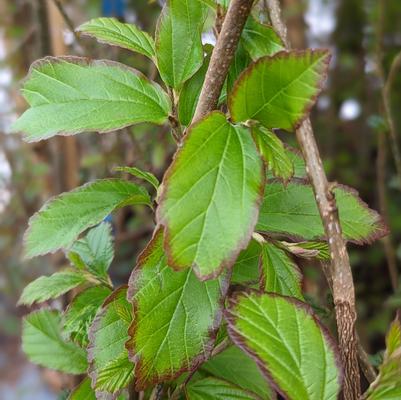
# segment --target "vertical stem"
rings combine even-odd
[[[222,89],[231,63],[234,57],[235,53],[243,28],[251,10],[254,0],[232,0],[230,4],[222,25],[221,30],[214,49],[211,58],[199,99],[192,123],[198,120],[217,107],[219,97]]]
[[[333,293],[341,358],[344,370],[344,386],[343,391],[345,400],[357,400],[361,394],[360,383],[360,377],[357,353],[357,339],[355,325],[357,315],[355,305],[355,293],[353,279],[349,259],[338,216],[338,211],[332,185],[328,181],[324,171],[321,158],[310,121],[308,118],[295,132],[306,162],[307,171],[315,193],[316,200],[329,244],[331,259],[331,265],[329,270],[333,287]],[[281,11],[278,0],[268,0],[269,7],[272,24],[288,48],[290,47],[287,37],[286,28],[281,19]]]
[[[377,183],[380,212],[386,224],[388,224],[389,216],[388,211],[386,189],[386,176],[387,154],[386,138],[384,132],[379,132],[378,136],[376,169],[377,171]],[[392,244],[391,235],[389,235],[382,238],[382,242],[386,258],[392,286],[393,290],[396,291],[398,286],[398,273],[397,268],[396,255]]]

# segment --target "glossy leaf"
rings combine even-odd
[[[133,377],[134,366],[128,359],[128,354],[125,348],[125,343],[128,338],[128,327],[132,320],[131,310],[131,306],[126,299],[126,287],[122,287],[109,296],[103,305],[102,309],[98,312],[92,325],[89,334],[90,343],[88,349],[88,360],[90,363],[90,370],[89,374],[92,380],[92,386],[95,387],[96,391],[103,392],[115,393],[129,384]]]
[[[85,237],[76,241],[72,246],[70,251],[76,254],[89,271],[90,271],[95,275],[103,278],[107,277],[107,272],[114,257],[114,246],[110,223],[100,223],[97,227],[91,229]]]
[[[256,240],[252,239],[249,243],[247,248],[241,251],[233,267],[231,282],[235,284],[255,283],[259,281],[259,258],[261,254],[261,246]]]
[[[257,396],[261,399],[270,399],[272,394],[271,390],[269,386],[254,360],[237,347],[235,346],[230,346],[227,349],[213,357],[200,367],[204,371],[216,377],[224,380]]]
[[[196,72],[201,66],[203,62],[203,50],[201,40],[201,34],[206,14],[207,6],[199,0],[167,0],[159,19],[156,34],[156,51],[158,67],[163,80],[168,85],[176,89],[178,88]]]
[[[280,38],[271,26],[260,23],[252,17],[249,17],[242,33],[241,40],[245,48],[252,58],[254,60],[266,56],[270,56],[280,51],[286,49]]]
[[[212,377],[208,377],[191,382],[186,387],[186,398],[189,400],[225,400],[229,399],[244,400],[257,400],[256,396],[226,381]]]
[[[267,232],[281,234],[288,237],[309,240],[315,240],[324,238],[324,230],[311,186],[306,184],[302,181],[292,181],[285,186],[279,182],[269,181],[266,186],[264,198],[260,213],[257,230]],[[367,206],[359,197],[355,191],[345,186],[339,186],[334,189],[343,233],[346,239],[360,244],[369,243],[387,234],[387,229],[378,213]]]
[[[43,276],[38,278],[26,286],[18,302],[18,305],[25,305],[29,306],[36,302],[43,302],[47,300],[56,298],[88,281],[84,274],[78,271],[70,270],[64,270],[53,274],[50,276]]]
[[[338,368],[336,351],[331,338],[312,314],[310,307],[303,303],[287,297],[256,292],[235,294],[230,300],[226,314],[229,335],[237,345],[257,360],[259,366],[266,376],[272,379],[280,393],[283,397],[293,400],[303,399],[308,400],[336,400],[341,388],[340,379],[341,374]]]
[[[382,363],[379,369],[379,373],[375,381],[370,386],[366,395],[367,400],[397,400],[401,398],[401,326],[400,322],[397,318],[392,324],[386,338],[386,349]]]
[[[187,269],[181,272],[175,272],[167,264],[163,249],[163,232],[159,229],[150,243],[141,255],[130,279],[128,298],[133,300],[135,318],[129,332],[131,337],[127,344],[131,360],[136,362],[135,373],[137,390],[141,390],[157,383],[171,380],[179,376],[182,372],[192,370],[210,356],[217,330],[220,324],[223,301],[227,287],[227,283],[224,278],[202,282],[198,280],[191,269]]]
[[[264,178],[263,166],[250,134],[246,128],[231,125],[221,112],[213,112],[192,127],[187,134],[183,145],[176,154],[172,164],[164,177],[163,188],[157,213],[158,222],[165,226],[165,248],[168,255],[169,265],[178,270],[192,266],[201,280],[218,276],[225,267],[231,267],[240,251],[247,246],[252,233],[257,215]]]
[[[48,201],[30,220],[28,229],[25,234],[25,249],[27,258],[55,251],[61,248],[68,248],[77,237],[81,233],[86,229],[99,223],[114,210],[127,205],[142,204],[151,205],[150,198],[145,189],[127,181],[115,179],[104,179],[95,181],[82,186],[70,192],[64,193]]]
[[[152,122],[160,125],[165,122],[170,111],[170,101],[166,93],[156,84],[151,82],[139,72],[118,63],[107,61],[91,61],[87,59],[72,57],[56,58],[48,57],[34,63],[24,84],[22,92],[30,107],[16,122],[13,126],[13,132],[22,131],[25,135],[25,139],[30,142],[48,138],[58,134],[67,135],[75,134],[86,131],[108,132],[141,122]]]
[[[274,133],[268,130],[256,127],[253,130],[253,136],[258,149],[266,164],[269,170],[271,170],[274,176],[282,179],[287,182],[294,174],[294,166],[288,151],[286,151],[282,142]]]
[[[243,122],[249,120],[256,120],[260,122],[267,128],[279,128],[291,131],[302,122],[315,102],[317,96],[321,90],[323,82],[326,77],[330,54],[325,50],[306,50],[289,52],[283,51],[271,56],[264,57],[252,64],[243,72],[237,81],[229,99],[229,108],[233,122]]]
[[[66,342],[62,336],[60,315],[57,311],[45,310],[41,310],[32,313],[25,317],[23,321],[22,344],[22,348],[28,359],[34,363],[44,367],[72,374],[80,374],[85,372],[87,368],[86,354],[84,350],[70,342]]]
[[[268,292],[272,292],[296,298],[303,301],[303,299],[301,284],[302,280],[302,275],[299,269],[295,263],[285,251],[268,242],[264,242],[262,245],[261,262],[261,290]]]
[[[152,59],[155,57],[155,46],[153,38],[147,33],[141,30],[133,24],[123,23],[114,18],[96,18],[81,25],[77,30],[79,32],[83,35],[94,37],[100,42],[117,46],[136,52],[140,53]]]
[[[76,295],[69,305],[64,315],[64,331],[71,339],[82,347],[86,347],[88,343],[88,333],[91,325],[96,314],[106,298],[111,294],[111,289],[103,286],[93,286]]]
[[[128,173],[136,177],[144,180],[151,184],[156,190],[157,190],[160,184],[157,178],[152,173],[141,170],[139,168],[135,167],[116,167],[114,170]]]

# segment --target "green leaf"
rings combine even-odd
[[[375,381],[370,386],[367,392],[367,400],[397,400],[401,398],[401,326],[400,322],[397,318],[392,324],[386,338],[386,350],[384,355],[383,362],[379,369],[379,373]]]
[[[286,183],[294,174],[294,165],[289,155],[289,151],[286,151],[282,142],[274,133],[266,129],[254,127],[252,131],[254,139],[258,149],[268,168],[268,170],[271,170],[274,176],[283,179]]]
[[[212,377],[207,377],[190,383],[186,387],[186,398],[189,400],[225,400],[229,399],[246,400],[257,400],[258,398],[254,395],[226,381]]]
[[[126,299],[127,287],[121,287],[108,297],[103,305],[102,309],[98,312],[92,325],[89,334],[90,343],[88,349],[88,360],[90,364],[90,370],[89,374],[92,380],[92,385],[97,391],[104,392],[115,393],[129,384],[133,377],[134,365],[128,359],[128,354],[124,344],[128,338],[128,327],[132,320],[131,310],[131,306]]]
[[[308,176],[306,170],[306,166],[305,161],[300,151],[296,149],[289,146],[285,146],[285,150],[287,155],[290,159],[293,165],[294,169],[294,178],[307,179],[308,179]]]
[[[296,298],[303,301],[302,289],[301,287],[302,279],[302,275],[298,267],[285,251],[268,242],[264,242],[262,245],[261,268],[261,290],[268,292],[272,292]]]
[[[200,94],[204,81],[205,77],[209,64],[212,49],[208,48],[207,54],[200,69],[187,81],[184,84],[180,92],[179,98],[178,109],[178,113],[180,122],[185,126],[189,126],[193,118]]]
[[[90,327],[97,312],[103,303],[107,296],[111,295],[111,290],[103,286],[95,286],[86,289],[73,298],[64,315],[64,331],[71,339],[82,347],[86,347],[88,343],[88,332]]]
[[[231,279],[231,283],[238,284],[248,284],[255,283],[259,281],[259,259],[261,252],[261,246],[255,239],[251,239],[247,248],[241,251],[233,267],[232,275]]]
[[[236,346],[231,346],[212,358],[200,367],[201,369],[216,377],[224,380],[238,387],[253,393],[263,399],[270,399],[272,395],[271,389],[270,388],[254,360],[252,359]]]
[[[256,358],[262,371],[273,380],[282,396],[292,400],[302,399],[307,400],[335,400],[341,388],[340,379],[341,374],[337,365],[337,354],[331,338],[326,331],[312,314],[310,307],[303,303],[291,298],[252,291],[248,293],[238,293],[231,298],[226,313],[229,335],[236,344],[251,356]]]
[[[300,151],[284,144],[284,150],[286,159],[287,157],[291,161],[293,172],[294,170],[293,178],[297,178],[302,179],[306,181],[309,179],[306,170],[306,165],[302,155]],[[274,179],[275,177],[272,170],[269,167],[267,170],[267,179]]]
[[[229,108],[233,122],[243,122],[249,120],[256,120],[260,122],[267,128],[279,128],[291,131],[300,124],[314,104],[327,74],[327,68],[330,56],[327,50],[307,50],[303,51],[280,52],[272,56],[263,57],[247,68],[237,81],[229,99]]]
[[[105,222],[100,224],[96,227],[91,229],[85,237],[76,241],[71,247],[70,251],[78,255],[81,260],[91,273],[103,279],[107,277],[107,272],[114,257],[114,252],[113,239],[111,229],[111,225]]]
[[[207,6],[200,1],[196,0],[167,0],[159,19],[156,31],[156,51],[158,67],[163,80],[167,85],[177,89],[197,71],[201,66],[203,62],[203,50],[201,40],[201,33],[206,16]]]
[[[286,248],[286,250],[298,257],[309,259],[312,258],[316,258],[323,261],[329,261],[330,259],[329,247],[327,242],[315,242],[311,241],[295,243],[283,242],[283,241],[279,243]]]
[[[127,205],[142,204],[151,205],[151,201],[148,193],[144,188],[124,180],[112,179],[96,180],[72,191],[64,193],[48,201],[30,220],[28,229],[25,234],[25,249],[27,258],[70,247],[79,234],[88,228],[99,223],[110,213],[116,209]]]
[[[157,383],[174,379],[184,372],[193,370],[210,356],[215,336],[220,324],[223,301],[227,288],[227,283],[225,278],[203,282],[198,280],[191,269],[180,272],[173,271],[167,264],[163,249],[163,230],[158,230],[150,243],[141,255],[130,279],[128,297],[133,300],[135,317],[129,331],[131,337],[127,344],[131,359],[136,362],[135,373],[137,390],[141,390]]]
[[[96,396],[95,392],[91,387],[91,382],[89,378],[87,377],[74,389],[68,398],[68,400],[96,400]]]
[[[147,78],[137,71],[115,62],[98,60],[93,61],[76,57],[63,57],[59,58],[47,57],[34,63],[26,80],[22,91],[31,108],[26,111],[16,122],[12,128],[14,132],[22,131],[25,135],[25,139],[30,142],[48,138],[58,134],[71,135],[86,131],[108,132],[141,122],[152,122],[160,125],[165,122],[170,111],[170,101],[167,95],[157,84],[150,82]]]
[[[156,190],[157,190],[160,184],[157,178],[152,173],[144,171],[136,167],[129,167],[125,166],[123,167],[118,167],[114,168],[115,171],[119,171],[128,173],[136,177],[144,180],[151,184]]]
[[[43,302],[47,300],[56,298],[66,293],[72,289],[87,282],[87,279],[82,272],[66,269],[66,270],[55,273],[50,276],[43,276],[38,278],[26,286],[18,302],[18,305],[25,305],[29,306],[36,302]]]
[[[152,59],[155,57],[155,46],[153,38],[147,33],[141,30],[133,24],[123,23],[114,18],[96,18],[80,26],[77,31],[84,35],[96,38],[99,42],[114,45],[136,52],[140,53]]]
[[[23,319],[22,348],[28,359],[34,363],[44,367],[72,374],[80,374],[85,372],[87,368],[86,354],[84,350],[72,343],[64,340],[61,333],[61,321],[59,312],[48,310],[42,310],[31,313]]]
[[[249,131],[244,127],[230,125],[222,113],[215,111],[192,126],[187,134],[182,147],[178,151],[171,166],[164,177],[163,188],[157,213],[158,222],[166,227],[165,246],[170,266],[177,269],[192,267],[199,278],[207,279],[218,276],[225,267],[231,267],[241,250],[246,247],[250,239],[258,212],[261,190],[264,183],[263,165]]]
[[[314,240],[323,239],[325,235],[312,187],[304,182],[299,181],[292,181],[285,186],[279,182],[269,181],[266,186],[264,200],[260,212],[257,230],[267,232],[280,234],[292,238],[296,237],[305,240]],[[388,233],[387,229],[378,213],[367,206],[359,197],[356,191],[340,184],[334,190],[341,224],[344,236],[348,240],[359,244],[370,243]]]
[[[242,33],[241,40],[245,48],[253,59],[256,60],[264,56],[270,56],[280,51],[286,49],[280,38],[271,26],[260,23],[252,17],[249,17]]]
[[[237,79],[243,71],[244,69],[248,67],[252,60],[249,56],[248,52],[246,51],[242,42],[240,41],[237,47],[234,58],[230,66],[227,78],[227,86],[228,92],[231,92]]]

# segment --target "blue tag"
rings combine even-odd
[[[102,15],[106,17],[115,17],[120,18],[124,17],[125,10],[126,6],[126,1],[124,0],[102,0]]]

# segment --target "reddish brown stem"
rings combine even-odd
[[[229,7],[223,23],[214,49],[211,58],[199,99],[193,120],[195,122],[216,108],[218,104],[218,100],[222,89],[231,63],[234,57],[235,53],[243,28],[251,10],[254,0],[232,0]]]
[[[331,259],[330,273],[333,289],[340,353],[344,371],[344,385],[343,392],[345,400],[357,400],[361,394],[360,383],[360,375],[358,363],[357,338],[355,324],[357,315],[355,305],[355,292],[351,268],[348,255],[339,220],[337,207],[332,185],[328,181],[322,165],[322,162],[311,124],[307,118],[296,131],[297,138],[305,159],[308,174],[315,192],[316,200],[329,244]],[[280,6],[277,0],[268,0],[271,21],[274,27],[288,48],[290,47],[288,42],[286,28],[281,19],[281,13]]]

